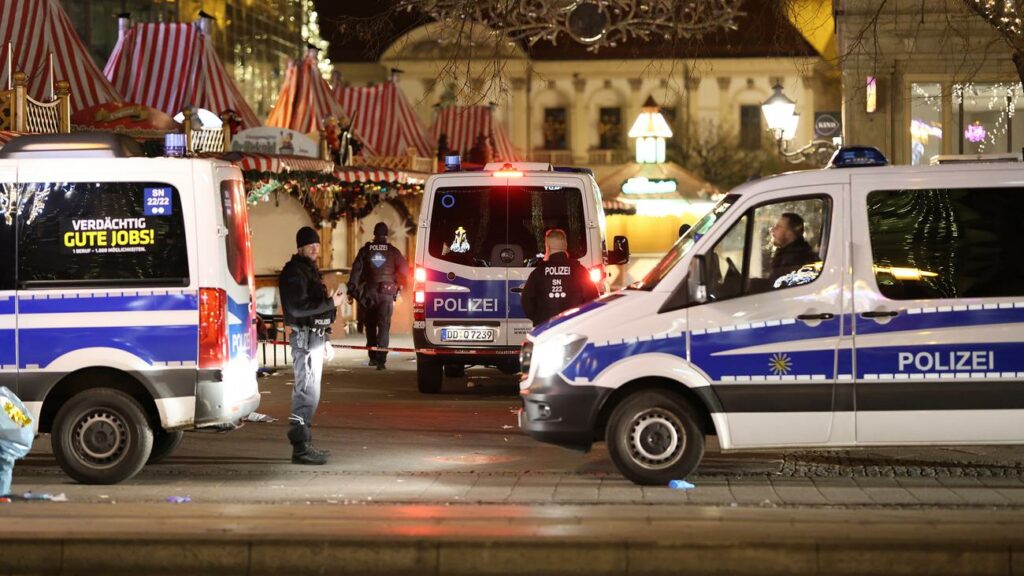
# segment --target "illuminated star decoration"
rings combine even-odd
[[[792,361],[788,354],[782,353],[775,353],[770,357],[769,367],[774,375],[784,375],[789,373],[792,368]]]

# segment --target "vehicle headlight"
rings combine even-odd
[[[549,377],[557,373],[570,363],[579,353],[587,342],[587,337],[574,334],[563,334],[534,345],[532,353],[532,363],[537,365],[537,377]]]

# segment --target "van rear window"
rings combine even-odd
[[[188,256],[180,195],[174,186],[156,182],[125,182],[75,183],[17,183],[17,224],[18,284],[23,288],[120,286],[187,286],[189,282]]]
[[[226,180],[221,182],[222,207],[225,226],[229,234],[225,237],[228,265],[231,275],[237,284],[242,285],[251,284],[253,267],[251,243],[245,193],[243,183],[238,180]]]
[[[482,186],[442,188],[436,191],[432,207],[428,251],[435,258],[463,265],[479,267],[533,267],[544,255],[544,233],[551,228],[560,228],[566,232],[570,256],[580,259],[587,251],[586,220],[582,194],[578,188],[546,186]]]

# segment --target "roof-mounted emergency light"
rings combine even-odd
[[[494,177],[515,178],[519,178],[523,176],[523,172],[516,169],[512,163],[505,163],[501,169],[494,172]]]
[[[456,172],[461,170],[461,157],[458,155],[446,155],[444,158],[444,166],[446,172]]]
[[[885,166],[889,164],[883,153],[876,148],[868,146],[852,146],[838,149],[831,158],[825,168],[844,168],[878,166]]]

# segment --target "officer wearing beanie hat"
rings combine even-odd
[[[290,339],[294,368],[294,379],[288,437],[293,447],[292,462],[296,464],[322,465],[327,462],[328,451],[315,449],[312,444],[311,425],[319,400],[324,359],[333,355],[329,340],[330,328],[343,297],[338,290],[329,294],[318,269],[320,250],[320,238],[316,230],[308,226],[300,229],[296,235],[297,252],[284,267],[279,278],[279,286],[285,322],[291,329]]]
[[[389,333],[394,304],[400,289],[406,285],[408,278],[408,264],[399,250],[388,242],[387,238],[389,231],[386,223],[380,222],[373,227],[374,238],[372,242],[367,242],[360,250],[353,264],[348,286],[349,295],[357,295],[360,306],[366,314],[365,323],[367,346],[385,348],[389,346]],[[376,370],[385,370],[387,351],[368,351],[370,366],[376,366]]]

